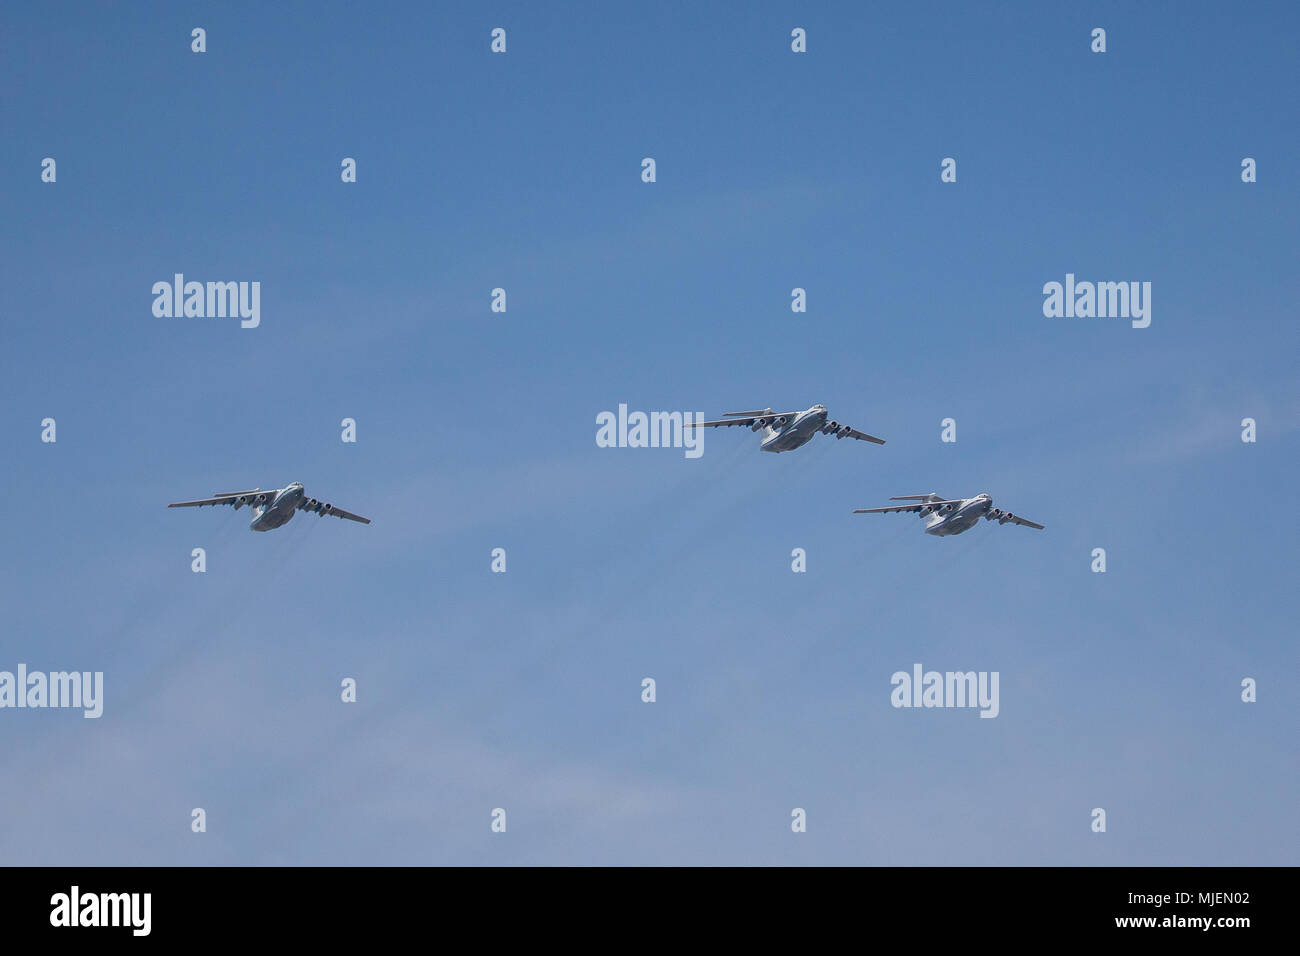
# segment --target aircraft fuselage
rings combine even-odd
[[[306,495],[302,484],[295,483],[278,492],[274,500],[266,505],[253,508],[254,517],[249,526],[252,531],[267,531],[279,528],[291,520]]]
[[[815,408],[799,413],[794,420],[778,429],[769,427],[769,433],[761,442],[761,450],[776,453],[797,449],[811,440],[827,422],[827,411],[823,408]]]
[[[973,527],[992,507],[992,500],[985,495],[971,499],[967,499],[953,511],[945,515],[934,513],[923,516],[926,522],[925,533],[937,536],[946,536],[959,534]]]

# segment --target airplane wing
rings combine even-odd
[[[1027,520],[1013,514],[1008,513],[1003,515],[1003,519],[993,519],[1001,521],[1005,519],[1007,522],[1040,530],[1046,530],[1043,525]]]
[[[878,444],[885,444],[885,440],[864,433],[855,429],[849,428],[846,437],[850,437],[859,440],[866,441]]]
[[[924,507],[932,507],[962,503],[960,499],[954,500],[942,500],[903,505],[899,505],[870,509],[855,509],[853,513],[867,513],[918,512]]]
[[[370,524],[372,520],[349,512],[342,509],[314,499],[305,499],[297,506],[300,510],[321,515],[329,515],[366,524]]]
[[[797,416],[799,412],[776,413],[769,410],[741,413],[726,413],[728,417],[721,420],[697,423],[693,422],[685,422],[684,425],[692,427],[728,427],[736,425],[745,426],[752,426],[756,421],[765,420],[770,422],[778,418],[784,418],[788,421]]]
[[[259,495],[266,495],[265,505],[275,498],[276,491],[264,492],[257,490],[253,491],[229,494],[220,494],[207,499],[170,503],[166,506],[170,508],[183,507],[195,507],[223,505],[235,505],[241,498],[245,499],[241,504],[251,504],[250,498],[254,498]]]

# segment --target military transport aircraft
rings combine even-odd
[[[210,505],[232,505],[236,511],[245,504],[251,507],[254,517],[249,526],[252,531],[268,531],[279,527],[290,521],[297,510],[324,515],[330,515],[367,524],[371,523],[370,519],[353,514],[314,498],[307,498],[302,482],[293,482],[284,488],[265,491],[258,489],[233,493],[218,493],[209,499],[171,503],[167,507],[200,507]]]
[[[884,440],[861,432],[828,418],[826,406],[817,404],[806,410],[781,413],[774,413],[771,408],[754,411],[726,413],[723,420],[698,423],[686,422],[687,426],[714,427],[747,426],[754,432],[763,432],[760,450],[776,453],[796,449],[810,441],[816,433],[834,435],[838,440],[847,437],[884,445]]]
[[[891,501],[913,501],[917,503],[870,509],[857,509],[853,513],[915,512],[925,520],[924,533],[940,536],[960,534],[975,525],[981,516],[987,520],[996,520],[1001,524],[1012,523],[1044,531],[1044,526],[994,507],[991,497],[986,493],[965,499],[944,499],[936,493],[891,497]]]

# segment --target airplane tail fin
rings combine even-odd
[[[225,497],[256,494],[261,492],[261,488],[243,491],[231,492],[220,492],[214,493],[213,497]]]
[[[944,500],[936,493],[932,492],[927,494],[910,495],[902,496],[891,496],[890,500],[903,501],[917,501]]]

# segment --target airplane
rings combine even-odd
[[[826,406],[817,404],[803,411],[776,413],[770,408],[753,411],[725,413],[722,420],[698,423],[686,422],[687,426],[714,427],[747,426],[756,432],[763,431],[760,450],[776,453],[793,450],[807,443],[818,433],[833,435],[839,440],[847,437],[884,445],[884,440],[861,432],[828,418]]]
[[[892,497],[890,501],[914,501],[918,503],[870,509],[856,509],[853,513],[915,512],[925,520],[925,533],[938,536],[948,536],[962,533],[975,525],[981,516],[986,520],[996,520],[1001,524],[1012,523],[1044,531],[1044,526],[995,507],[991,498],[986,492],[968,499],[945,499],[935,493]]]
[[[292,482],[284,488],[265,491],[258,489],[233,493],[218,493],[207,499],[180,502],[168,504],[167,508],[230,505],[236,510],[245,505],[250,506],[254,517],[249,526],[252,531],[267,531],[280,527],[290,521],[297,510],[324,515],[330,515],[370,525],[370,519],[353,514],[314,498],[307,498],[302,482]]]

